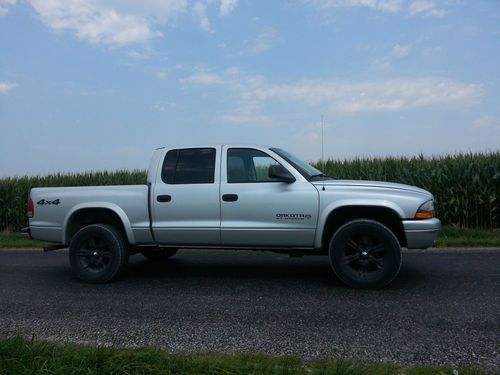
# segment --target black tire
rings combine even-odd
[[[150,248],[146,249],[142,249],[141,254],[144,256],[149,260],[156,261],[162,261],[166,260],[170,258],[177,253],[178,249],[172,248]]]
[[[367,219],[357,219],[349,222],[341,226],[332,237],[329,248],[329,255],[331,267],[339,279],[350,287],[366,289],[377,289],[388,285],[398,274],[402,264],[401,248],[398,240],[391,230],[379,222]]]
[[[69,249],[70,264],[77,278],[83,282],[92,283],[106,283],[118,277],[125,269],[128,263],[129,255],[129,246],[123,234],[114,226],[102,224],[93,224],[80,229],[74,236],[71,241]]]

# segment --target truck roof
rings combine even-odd
[[[212,143],[205,144],[181,144],[169,145],[156,148],[155,150],[167,149],[190,148],[203,148],[218,147],[227,146],[234,147],[238,147],[253,148],[251,147],[260,148],[264,148],[268,149],[271,147],[266,145],[261,144],[243,143],[220,143],[216,144]]]

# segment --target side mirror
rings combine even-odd
[[[291,183],[296,181],[295,177],[285,168],[281,165],[277,164],[269,166],[269,170],[268,175],[270,179],[278,180],[287,183]]]

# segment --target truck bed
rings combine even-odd
[[[30,230],[33,237],[43,241],[67,244],[66,235],[62,228],[67,228],[68,220],[75,211],[96,206],[113,209],[124,222],[125,228],[129,228],[127,232],[127,237],[132,244],[152,242],[149,227],[150,223],[149,218],[148,185],[122,185],[118,186],[100,186],[45,188],[35,188],[30,192],[34,207],[34,216],[30,223]]]

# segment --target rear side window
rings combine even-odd
[[[186,149],[170,150],[166,155],[163,163],[161,176],[163,181],[168,184],[197,184],[214,183],[216,150],[213,148],[194,148],[192,149]]]

